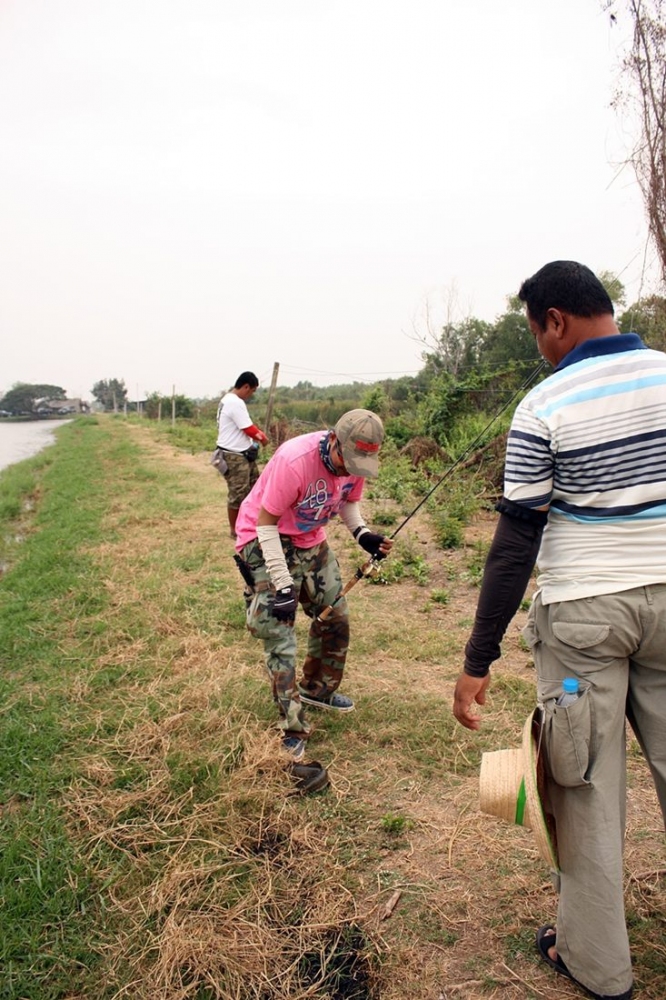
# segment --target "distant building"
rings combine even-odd
[[[79,398],[72,399],[41,399],[35,401],[35,412],[41,416],[62,416],[86,413],[90,411],[89,404]]]

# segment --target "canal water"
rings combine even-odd
[[[53,442],[55,430],[67,420],[42,420],[19,422],[12,422],[5,420],[0,420],[0,470],[31,457]]]

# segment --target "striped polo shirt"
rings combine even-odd
[[[666,582],[666,354],[647,348],[635,333],[587,340],[564,358],[552,376],[530,391],[515,411],[507,443],[504,493],[508,499],[532,508],[550,506],[539,554],[537,583],[545,604],[626,590],[637,586]]]

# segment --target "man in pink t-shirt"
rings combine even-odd
[[[356,409],[343,414],[332,431],[316,431],[289,440],[277,449],[239,510],[236,526],[238,559],[253,587],[248,592],[247,626],[254,636],[262,639],[285,747],[296,761],[302,757],[311,727],[305,716],[304,705],[341,712],[353,711],[353,700],[337,692],[343,673],[349,642],[349,621],[338,563],[326,540],[325,524],[338,513],[358,542],[376,560],[386,556],[393,541],[366,528],[359,507],[364,480],[378,475],[378,454],[385,433],[380,418],[369,410]],[[298,602],[311,620],[307,652],[300,680],[296,683],[296,638],[293,626]]]

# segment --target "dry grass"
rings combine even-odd
[[[556,914],[556,896],[528,833],[480,815],[476,796],[480,750],[516,744],[533,692],[533,671],[519,641],[520,614],[505,644],[479,738],[455,726],[448,708],[477,594],[466,571],[470,551],[442,552],[433,545],[425,513],[408,528],[432,568],[427,588],[408,580],[386,588],[361,583],[351,592],[352,646],[344,690],[357,698],[357,713],[345,719],[319,718],[310,753],[328,765],[333,785],[325,793],[306,798],[295,796],[281,756],[259,647],[233,618],[207,621],[190,611],[182,595],[219,581],[219,607],[234,607],[241,597],[225,525],[224,487],[204,456],[190,457],[155,442],[146,429],[130,429],[156,470],[168,469],[201,504],[176,522],[142,519],[121,503],[109,514],[109,538],[98,554],[108,567],[109,628],[116,617],[119,640],[112,653],[100,651],[99,668],[126,667],[113,708],[100,704],[99,723],[68,801],[72,832],[85,843],[115,929],[103,942],[103,965],[114,996],[146,1000],[304,1000],[312,997],[333,1000],[474,1000],[576,997],[578,993],[535,960],[533,930]],[[627,877],[627,900],[642,998],[666,996],[666,971],[660,933],[664,906],[663,833],[659,811],[645,766],[631,743]],[[199,550],[208,546],[207,556],[158,580],[155,569],[168,554]],[[335,526],[330,533],[346,574],[353,575],[359,555]],[[494,519],[480,515],[469,530],[470,543],[489,538]],[[126,635],[128,612],[152,622],[151,634]],[[149,678],[131,681],[132,664],[155,655]],[[430,592],[446,586],[451,596],[444,606],[429,600]]]

